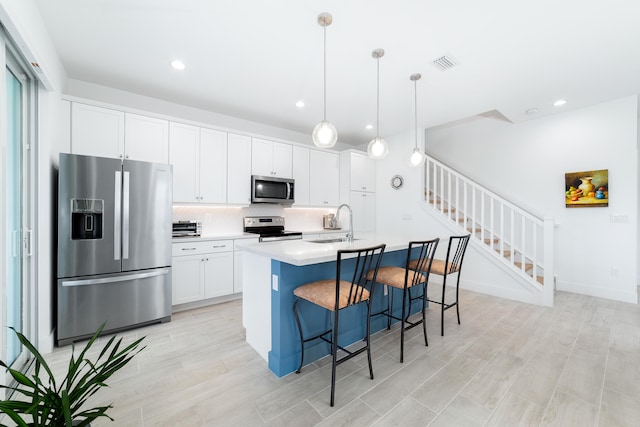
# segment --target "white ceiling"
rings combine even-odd
[[[515,122],[640,93],[640,2],[636,0],[544,0],[530,1],[506,0],[348,0],[36,0],[69,77],[309,134],[316,123],[322,119],[322,74],[323,28],[316,23],[321,11],[333,14],[333,24],[327,28],[327,119],[336,125],[342,142],[359,146],[375,136],[376,96],[376,62],[371,51],[382,47],[386,53],[380,61],[380,136],[391,135],[414,127],[414,87],[408,76],[414,73],[423,74],[418,84],[419,127],[430,127],[494,110]],[[442,73],[430,62],[445,53],[458,61],[457,67]],[[182,73],[168,66],[173,59],[180,59],[188,66]],[[558,98],[567,98],[568,104],[560,108],[550,105]],[[299,99],[307,105],[302,111],[294,106]],[[525,114],[531,108],[538,108],[538,114]],[[374,125],[373,131],[364,129],[369,122]]]

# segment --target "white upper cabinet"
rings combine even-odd
[[[200,201],[199,156],[200,158],[199,128],[194,126],[171,122],[170,127],[170,162],[173,166],[173,201],[180,203],[197,203]]]
[[[227,203],[246,205],[250,203],[251,180],[252,150],[251,138],[248,136],[228,133],[228,176],[227,188],[228,190]]]
[[[127,159],[153,162],[160,163],[168,163],[169,125],[168,121],[160,119],[133,114],[125,113],[125,144],[124,157]]]
[[[308,206],[310,202],[310,177],[309,164],[310,150],[306,148],[294,146],[292,153],[292,176],[294,180],[294,193],[295,201],[294,206]]]
[[[71,110],[71,152],[75,154],[103,157],[118,158],[124,155],[125,119],[125,112],[73,102]]]
[[[168,163],[169,149],[168,145],[169,131],[168,121],[160,119],[127,113],[111,109],[73,102],[71,110],[71,153],[102,157],[119,158],[164,163]]]
[[[225,132],[202,128],[200,129],[200,155],[199,159],[200,179],[200,201],[203,203],[225,203],[227,200],[227,133]]]
[[[252,138],[252,162],[251,175],[270,176],[288,178],[292,178],[292,146],[289,144],[285,144],[256,138]]]
[[[369,158],[367,154],[350,151],[340,152],[342,186],[343,190],[356,191],[375,192],[375,160]]]
[[[338,154],[314,150],[310,150],[309,168],[310,174],[310,205],[315,206],[335,206],[339,205],[340,175],[339,158]]]
[[[179,123],[171,122],[170,127],[170,161],[173,166],[173,201],[177,203],[226,203],[227,187],[227,133],[223,132]]]

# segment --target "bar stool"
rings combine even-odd
[[[413,241],[409,243],[405,267],[389,266],[381,267],[377,273],[377,279],[373,275],[374,271],[369,277],[379,283],[390,287],[387,309],[373,315],[385,315],[388,319],[387,329],[391,328],[391,318],[401,322],[400,332],[401,336],[400,355],[400,362],[403,363],[404,347],[404,335],[405,331],[422,324],[425,343],[428,347],[428,342],[425,319],[427,286],[432,263],[439,240],[437,239],[422,241]],[[400,319],[393,314],[393,288],[402,290],[402,310]],[[422,318],[416,322],[409,321],[413,300],[422,299]],[[422,287],[422,292],[417,295],[412,295],[410,290]],[[413,262],[419,268],[419,272],[409,268],[409,264]],[[410,304],[407,309],[407,299]]]
[[[434,259],[431,268],[431,273],[438,275],[443,276],[442,296],[440,301],[428,299],[428,301],[441,305],[441,336],[444,336],[444,311],[450,308],[456,306],[458,324],[460,324],[460,317],[458,301],[459,291],[460,276],[462,264],[468,243],[470,238],[470,234],[461,236],[450,236],[446,258],[446,260]],[[445,303],[445,294],[447,277],[453,274],[457,274],[455,301],[451,303]],[[410,262],[409,266],[412,270],[423,271],[418,259]]]
[[[294,316],[299,330],[301,343],[301,356],[300,365],[295,373],[300,373],[304,359],[304,343],[320,338],[331,345],[332,369],[330,406],[334,406],[336,367],[343,362],[367,350],[370,378],[374,378],[372,366],[370,347],[370,330],[371,302],[375,280],[386,245],[382,244],[377,246],[359,249],[339,250],[337,254],[336,273],[335,278],[316,281],[302,285],[294,290],[296,297],[293,307]],[[339,312],[344,309],[362,303],[367,305],[366,323],[365,346],[354,351],[350,351],[338,345],[339,325]],[[328,310],[333,316],[333,326],[323,332],[304,339],[298,305],[302,299]],[[346,267],[343,263],[356,261],[351,275],[345,272]],[[337,349],[344,351],[346,355],[337,360]],[[342,280],[342,273],[351,280]]]

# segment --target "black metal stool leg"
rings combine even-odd
[[[427,285],[426,282],[423,286],[422,303],[422,316],[423,330],[425,341],[425,345],[428,346],[428,342],[426,326],[426,314],[425,316],[426,308],[426,299]]]
[[[444,336],[444,321],[445,301],[445,294],[446,280],[444,285],[443,283],[442,295],[441,310],[441,336]]]
[[[391,319],[393,303],[393,288],[385,285],[387,289],[388,293],[387,296],[388,307],[387,312],[387,321],[388,325],[387,326],[387,330],[390,330],[391,324]]]
[[[336,309],[335,313],[335,318],[333,326],[332,341],[332,368],[331,391],[330,406],[332,407],[334,406],[335,388],[336,375],[337,357],[338,326],[338,312]]]
[[[373,381],[374,377],[372,365],[372,361],[370,347],[370,328],[371,306],[371,302],[367,300],[367,327],[366,336],[367,354],[370,373],[370,377]]]
[[[300,336],[301,350],[301,355],[300,364],[298,368],[295,372],[299,374],[303,365],[304,355],[304,341],[301,324],[297,310],[297,305],[300,299],[296,298],[293,307],[294,316],[297,324]]]

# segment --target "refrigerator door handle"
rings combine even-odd
[[[130,281],[132,280],[150,278],[169,274],[169,268],[163,268],[161,269],[157,269],[153,271],[120,276],[116,277],[98,278],[91,279],[71,280],[61,282],[62,286],[66,287],[77,286],[85,286],[89,285],[108,284],[118,282]]]
[[[121,200],[122,186],[121,171],[115,171],[114,212],[114,260],[120,260],[121,246]]]
[[[125,171],[123,175],[123,199],[122,214],[123,218],[122,221],[122,259],[129,259],[129,215],[130,199],[129,201],[130,193],[130,171]]]

